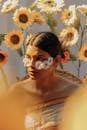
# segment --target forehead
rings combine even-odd
[[[29,45],[26,50],[26,55],[29,55],[33,56],[38,55],[42,55],[47,57],[50,56],[48,52],[44,51],[37,47]]]

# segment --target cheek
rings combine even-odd
[[[40,70],[41,75],[48,75],[53,72],[53,68],[51,67],[47,69],[44,69]]]

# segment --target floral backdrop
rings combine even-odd
[[[65,52],[65,58],[67,58],[67,62],[63,61],[58,67],[58,69],[68,70],[67,71],[73,74],[73,70],[72,72],[67,67],[69,63],[75,68],[75,75],[82,79],[86,77],[87,69],[86,72],[85,70],[83,75],[81,75],[81,71],[84,69],[84,65],[87,61],[87,12],[87,4],[81,3],[83,4],[75,4],[75,1],[71,4],[67,6],[67,0],[66,1],[62,0],[36,0],[26,5],[22,4],[19,0],[0,0],[0,15],[4,17],[10,16],[9,21],[5,21],[13,24],[13,28],[5,33],[1,32],[0,35],[0,66],[1,74],[7,86],[8,84],[8,74],[6,74],[3,68],[7,64],[9,56],[7,51],[5,50],[11,50],[11,54],[15,53],[16,51],[18,55],[21,60],[23,60],[27,41],[32,37],[32,29],[35,25],[39,27],[40,28],[46,26],[45,31],[48,29],[57,35],[61,41],[62,47],[67,48],[67,52]],[[2,46],[5,45],[7,49],[4,50]],[[17,80],[21,78],[18,76],[16,76]],[[38,31],[35,28],[34,32]]]

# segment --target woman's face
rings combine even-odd
[[[50,54],[45,51],[42,50],[37,47],[33,46],[30,46],[30,44],[27,48],[25,57],[27,58],[27,61],[29,61],[29,66],[27,66],[28,73],[30,78],[35,80],[39,79],[48,78],[46,77],[51,76],[55,69],[55,66],[53,62],[55,61],[53,59],[50,55]],[[46,60],[47,62],[50,57],[51,59],[51,63],[47,68],[46,66],[44,67],[41,66],[41,67],[38,68],[38,63],[43,63],[40,65],[43,65],[44,61],[46,62]]]

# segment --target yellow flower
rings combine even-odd
[[[4,67],[2,66],[7,63],[8,59],[8,54],[4,51],[0,50],[0,67]]]
[[[83,45],[78,54],[79,58],[80,59],[84,61],[87,61],[87,43]]]
[[[5,36],[5,42],[4,40],[5,43],[10,49],[15,50],[20,48],[23,43],[24,39],[23,33],[21,31],[17,30],[12,30],[14,31],[10,32],[6,35]]]
[[[61,9],[64,5],[64,1],[62,0],[40,0],[38,1],[37,2],[37,6],[40,10],[41,9],[42,12],[49,13],[57,12],[61,10]]]
[[[14,8],[15,10],[18,5],[19,0],[8,0],[5,2],[4,3],[1,10],[2,13],[7,13],[14,10]]]
[[[87,84],[87,74],[83,77],[82,82]]]
[[[70,18],[71,14],[69,10],[68,9],[64,9],[64,12],[63,10],[61,18],[64,23],[67,23]]]
[[[64,12],[63,10],[61,18],[63,22],[64,23],[69,26],[71,25],[75,27],[79,27],[78,26],[80,22],[80,20],[77,14],[76,10],[75,5],[71,5],[71,7],[70,5],[68,9],[64,9]]]
[[[64,28],[60,34],[60,38],[62,39],[62,44],[65,46],[71,46],[77,43],[79,36],[78,31],[73,27],[67,27],[65,30]]]
[[[77,6],[77,8],[82,14],[87,15],[87,5],[81,5]]]
[[[42,24],[46,21],[44,19],[39,12],[35,11],[32,11],[32,15],[34,20],[34,22],[41,24]]]
[[[22,8],[24,7],[21,8],[16,10],[14,14],[13,19],[16,25],[24,29],[28,27],[32,24],[33,20],[33,18],[31,14],[31,11],[26,8]]]

